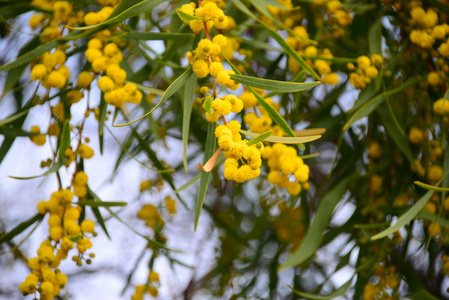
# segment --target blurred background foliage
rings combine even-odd
[[[59,183],[59,189],[72,188],[76,197],[70,205],[81,207],[78,224],[88,217],[96,222],[96,233],[114,238],[115,233],[107,229],[111,219],[119,220],[147,241],[142,253],[151,253],[148,261],[135,257],[136,264],[123,279],[126,291],[133,290],[135,300],[148,295],[169,299],[163,292],[157,296],[160,285],[158,275],[167,271],[154,268],[155,260],[166,256],[172,266],[184,264],[176,246],[176,232],[168,237],[175,240],[167,247],[166,224],[183,215],[184,228],[208,226],[204,239],[216,239],[212,265],[185,284],[175,287],[176,298],[188,299],[331,299],[339,297],[353,299],[448,299],[448,223],[449,152],[445,151],[447,143],[448,107],[449,6],[446,0],[418,1],[236,0],[214,1],[235,24],[223,30],[211,29],[212,36],[222,33],[229,39],[223,64],[253,78],[268,79],[278,82],[257,81],[259,98],[269,99],[290,128],[296,131],[311,128],[324,132],[319,140],[292,146],[310,168],[310,178],[297,196],[269,180],[270,167],[264,159],[259,178],[240,184],[224,179],[221,156],[210,173],[197,171],[197,164],[207,162],[217,148],[212,125],[204,116],[207,106],[200,87],[214,88],[210,77],[199,78],[189,70],[186,53],[195,49],[205,33],[193,34],[188,24],[196,18],[177,12],[187,1],[134,1],[93,0],[73,1],[0,1],[0,32],[2,48],[0,72],[2,80],[0,134],[0,163],[9,159],[12,146],[17,139],[30,139],[37,145],[51,146],[48,160],[40,162],[43,176]],[[83,165],[95,148],[90,168],[103,168],[94,161],[104,150],[105,139],[116,139],[119,144],[110,178],[116,177],[129,160],[136,160],[151,176],[141,179],[139,194],[150,193],[151,197],[120,201],[103,201],[89,185],[76,186],[75,174],[90,171]],[[95,38],[116,46],[123,58],[116,63],[126,72],[126,82],[115,83],[117,87],[133,82],[141,98],[118,104],[105,95],[112,89],[102,87],[99,76],[107,71],[89,58],[90,41]],[[22,247],[23,235],[46,219],[38,207],[39,213],[24,216],[15,223],[0,223],[0,247],[4,260],[21,265],[35,255]],[[310,82],[322,79],[321,85],[296,92],[275,92],[281,82]],[[45,62],[45,55],[54,52],[63,51],[66,58],[38,77],[36,65]],[[122,217],[132,202],[139,207],[135,224],[144,221],[151,233],[142,233]],[[139,264],[146,266],[149,280],[139,283],[132,279]],[[49,120],[30,119],[31,112],[42,105],[48,109]],[[55,66],[64,64],[70,72],[64,82],[57,78],[50,82],[50,72],[64,72]],[[251,109],[229,116],[241,123],[245,131],[252,126],[244,119]],[[236,92],[222,87],[220,93],[240,96],[250,89],[242,85]],[[74,260],[79,266],[91,261],[78,246],[79,255]],[[122,129],[112,126],[134,120],[155,108],[154,112]],[[41,273],[36,295],[45,300],[44,280]],[[83,85],[78,75],[90,71],[90,83]],[[73,290],[71,296],[61,291],[59,298],[77,298]],[[95,125],[85,134],[82,126],[89,123]],[[273,121],[282,127],[276,115],[267,113]],[[24,20],[29,21],[29,28],[20,27]],[[7,202],[1,209],[8,214]]]

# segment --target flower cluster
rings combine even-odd
[[[61,50],[56,50],[52,53],[46,52],[39,61],[42,61],[34,66],[31,71],[31,79],[40,81],[44,87],[48,88],[62,88],[66,86],[67,82],[70,77],[70,71],[64,64],[67,58],[65,52]]]
[[[262,153],[262,157],[267,160],[267,164],[270,169],[268,176],[268,180],[273,184],[282,188],[286,188],[288,193],[293,196],[298,195],[301,191],[303,189],[307,190],[310,186],[308,182],[310,171],[308,165],[304,164],[303,160],[298,156],[295,148],[280,143],[276,143],[271,146],[266,146]]]
[[[261,158],[261,151],[264,146],[260,143],[250,146],[248,146],[246,141],[241,139],[240,130],[241,124],[234,120],[224,125],[218,126],[215,131],[215,135],[218,141],[218,144],[223,151],[223,155],[227,158],[224,164],[224,174],[225,178],[239,183],[256,178],[260,175],[260,167],[262,163]]]
[[[42,201],[38,203],[37,208],[38,212],[43,215],[48,213],[49,239],[45,240],[37,251],[37,257],[29,259],[28,264],[32,272],[19,287],[21,291],[24,295],[39,292],[41,300],[52,299],[60,294],[60,289],[64,287],[67,282],[67,278],[58,268],[62,260],[66,259],[70,250],[76,247],[79,254],[74,257],[77,265],[81,265],[84,258],[84,254],[92,245],[89,236],[96,236],[94,229],[95,223],[91,220],[80,220],[81,207],[72,205],[74,194],[68,189],[53,192],[49,201]],[[90,259],[86,259],[86,263],[90,263]],[[94,257],[91,253],[90,257]],[[81,221],[80,225],[77,224]]]
[[[222,9],[216,5],[215,1],[203,1],[204,5],[201,7],[196,8],[196,5],[193,1],[180,7],[180,11],[190,16],[195,17],[195,19],[189,21],[184,19],[184,23],[190,27],[192,31],[196,34],[200,33],[203,30],[210,30],[214,28],[221,30],[229,30],[235,27],[235,21],[230,17],[225,15]]]
[[[85,53],[85,57],[92,65],[93,73],[106,73],[98,79],[98,85],[102,92],[104,92],[104,100],[108,103],[120,108],[127,100],[131,103],[136,104],[140,102],[142,98],[142,93],[139,91],[134,83],[125,83],[127,74],[119,65],[123,59],[123,55],[117,44],[113,42],[105,44],[98,38],[93,38],[88,43],[88,48]]]
[[[350,63],[347,66],[348,70],[352,71],[350,74],[349,79],[353,86],[358,89],[364,89],[370,83],[372,79],[376,78],[378,74],[378,69],[382,66],[383,62],[383,58],[380,54],[375,54],[370,58],[366,56],[361,56],[357,58],[357,67],[354,66],[354,64]]]

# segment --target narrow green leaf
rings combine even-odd
[[[164,91],[162,90],[150,87],[148,87],[138,83],[130,81],[125,81],[128,82],[135,84],[138,89],[141,90],[157,95],[163,95],[164,93]]]
[[[64,123],[63,128],[61,135],[61,139],[59,147],[59,160],[61,161],[65,160],[65,152],[70,146],[70,125],[68,120],[67,119]]]
[[[338,202],[340,201],[346,190],[349,179],[344,179],[335,185],[322,199],[318,207],[314,218],[309,228],[308,228],[303,241],[298,249],[294,252],[292,256],[279,267],[279,270],[290,268],[296,266],[310,258],[320,246],[323,240],[325,231],[327,227],[334,209]]]
[[[129,125],[144,118],[150,114],[155,110],[163,103],[167,100],[184,85],[186,81],[192,73],[192,68],[189,68],[182,74],[168,87],[155,107],[153,107],[150,111],[146,113],[142,116],[135,120],[124,124],[113,124],[114,127],[121,127]]]
[[[6,71],[7,71],[20,66],[28,63],[32,60],[38,57],[56,47],[65,43],[65,41],[59,40],[55,40],[42,45],[41,45],[26,53],[20,56],[15,60],[9,63],[0,66],[0,73]]]
[[[53,164],[47,171],[40,175],[32,176],[28,177],[24,177],[10,176],[8,177],[20,180],[25,180],[32,179],[40,177],[44,177],[59,170],[64,164],[62,161],[58,161],[58,162]]]
[[[313,295],[315,294],[306,293],[296,290],[290,287],[293,293],[294,293],[298,295],[307,299],[320,300],[331,300],[336,298],[339,297],[345,296],[347,293],[352,284],[353,280],[354,277],[351,277],[347,282],[337,289],[332,293],[328,295],[323,296]]]
[[[180,40],[189,39],[194,37],[194,34],[190,33],[175,33],[155,32],[128,32],[125,36],[125,38],[136,40]]]
[[[106,118],[107,108],[107,104],[105,100],[104,99],[104,94],[105,93],[101,92],[100,102],[99,109],[98,129],[99,141],[100,153],[103,154],[104,142],[104,127]]]
[[[203,18],[190,15],[184,12],[179,9],[177,9],[176,12],[180,19],[185,22],[189,22],[195,20],[204,20]]]
[[[419,300],[438,300],[438,298],[437,298],[431,294],[426,290],[423,288],[413,294],[405,297],[406,299]]]
[[[129,203],[125,202],[119,201],[103,201],[101,202],[93,200],[90,201],[88,200],[84,201],[81,201],[76,204],[83,206],[98,207],[102,207],[121,206],[125,206]]]
[[[194,227],[195,232],[198,225],[199,219],[201,212],[205,199],[209,183],[211,174],[211,172],[202,172],[200,178],[200,184],[197,197],[195,212]],[[206,144],[204,156],[203,165],[207,162],[210,157],[214,154],[216,146],[216,141],[214,131],[215,133],[216,123],[209,122],[208,127],[208,131],[206,140]]]
[[[312,135],[314,136],[296,137],[288,137],[270,136],[266,138],[265,137],[265,141],[277,143],[290,144],[300,144],[310,142],[318,139],[322,136],[320,135]],[[242,130],[239,131],[243,134],[255,138],[256,138],[260,136],[259,134],[246,131]]]
[[[312,67],[310,67],[300,55],[288,44],[282,36],[281,36],[274,30],[263,22],[259,21],[270,36],[277,41],[280,46],[284,49],[285,53],[291,57],[302,67],[310,73],[316,80],[320,81],[321,77],[314,71]]]
[[[379,113],[381,117],[382,122],[386,129],[388,133],[391,137],[398,147],[403,153],[409,162],[412,163],[414,160],[410,145],[407,137],[397,121],[392,111],[388,111],[383,108],[379,108]]]
[[[187,152],[189,133],[191,116],[194,100],[195,102],[195,90],[197,79],[196,75],[191,74],[185,85],[184,95],[183,110],[183,117],[182,134],[183,156],[183,164],[185,172],[187,173]]]
[[[38,135],[38,133],[34,133],[25,131],[19,128],[12,127],[6,126],[0,126],[0,135],[4,135],[6,137],[12,137],[14,138],[20,136],[24,136],[29,137]]]
[[[212,100],[211,96],[208,96],[204,101],[202,106],[208,114],[212,114],[213,113],[212,104]]]
[[[421,210],[416,217],[420,219],[421,219],[437,223],[438,224],[443,227],[449,228],[449,221],[445,219],[441,218],[441,216],[428,212],[430,211],[425,210]]]
[[[370,54],[380,54],[382,53],[381,49],[382,31],[382,24],[380,20],[381,19],[377,19],[371,26],[369,32],[369,37],[368,35],[369,42]]]
[[[118,23],[126,20],[126,19],[134,17],[149,11],[156,6],[164,2],[164,0],[145,0],[130,7],[117,15],[113,14],[109,19],[101,23],[94,25],[79,27],[71,27],[67,26],[68,28],[76,30],[86,30],[96,28],[105,25]]]
[[[397,93],[402,92],[409,87],[415,85],[423,80],[421,77],[417,78],[416,77],[409,80],[399,87],[385,92],[378,95],[367,102],[363,105],[354,113],[352,115],[342,128],[342,131],[346,131],[350,127],[356,122],[361,119],[369,115],[382,103],[389,97]]]
[[[2,120],[0,120],[0,126],[3,126],[8,124],[24,116],[28,113],[30,109],[26,109],[19,112],[15,113],[12,115]]]
[[[449,191],[449,188],[440,187],[434,186],[427,184],[424,183],[419,181],[414,181],[414,185],[415,184],[425,189],[430,191],[441,192],[445,192]]]
[[[178,193],[184,190],[195,183],[197,181],[200,179],[202,173],[198,173],[198,174],[182,186],[175,190],[175,191],[173,192]]]
[[[99,223],[101,227],[105,233],[108,238],[111,239],[104,221],[104,219],[102,216],[98,207],[91,206],[91,209],[96,218],[98,225]],[[100,203],[103,202],[89,187],[87,187],[89,198],[95,201]]]
[[[231,74],[231,79],[238,82],[248,86],[254,87],[281,93],[288,93],[301,91],[312,88],[322,83],[318,81],[312,82],[299,83],[295,82],[289,82],[272,80],[236,74]]]
[[[397,231],[404,226],[409,223],[412,219],[416,217],[417,215],[426,204],[432,196],[434,192],[433,190],[429,190],[425,195],[421,197],[419,201],[414,204],[409,210],[398,218],[397,222],[381,232],[371,237],[371,240],[375,240],[383,238]]]
[[[272,130],[268,131],[258,135],[249,141],[247,143],[248,146],[254,145],[267,139],[267,138],[273,134]]]
[[[289,136],[292,137],[296,137],[296,136],[293,131],[282,116],[280,115],[278,111],[273,108],[267,101],[256,92],[255,92],[253,88],[249,86],[247,86],[248,90],[255,96],[258,101],[259,105],[262,106],[275,123],[280,126],[283,131]],[[241,75],[242,75],[239,71],[232,63],[229,59],[224,56],[223,56],[228,63],[232,68],[236,74]]]
[[[39,222],[43,219],[45,215],[39,214],[39,213],[25,221],[21,223],[15,227],[7,233],[0,235],[0,244],[4,243],[9,241],[21,233],[32,225],[37,222]]]

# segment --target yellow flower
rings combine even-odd
[[[115,85],[113,80],[108,76],[102,76],[98,81],[98,85],[102,92],[108,92],[114,89]]]
[[[203,78],[207,76],[209,73],[209,68],[207,64],[204,60],[198,60],[194,62],[192,68],[193,66],[193,71],[199,78]]]
[[[84,159],[88,159],[94,156],[94,151],[90,146],[83,144],[81,144],[78,148],[77,152],[78,152],[80,156]]]
[[[47,69],[45,65],[43,64],[37,64],[32,68],[31,75],[31,79],[34,80],[42,80],[47,74]]]
[[[89,87],[92,82],[94,78],[88,71],[83,71],[79,74],[77,82],[77,87],[82,88],[89,88]]]

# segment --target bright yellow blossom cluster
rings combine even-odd
[[[248,147],[246,141],[241,139],[240,130],[241,124],[234,120],[225,125],[221,125],[216,128],[215,133],[216,139],[217,137],[219,147],[223,150],[223,155],[227,158],[224,164],[224,176],[225,178],[239,183],[256,178],[260,175],[260,167],[262,163],[261,158],[261,152],[263,148],[262,142]]]
[[[351,63],[347,64],[347,69],[354,72],[350,73],[349,79],[353,86],[357,89],[364,89],[370,83],[372,79],[376,78],[378,74],[378,69],[382,66],[383,62],[383,58],[380,54],[375,54],[370,58],[366,56],[361,56],[357,58],[357,68]]]
[[[316,70],[319,74],[323,76],[322,82],[325,83],[335,85],[339,83],[339,78],[337,74],[331,71],[331,60],[333,56],[330,50],[326,48],[322,49],[318,49],[309,38],[309,34],[304,26],[297,26],[293,28],[294,35],[287,37],[286,42],[300,55],[306,57],[306,63]],[[297,73],[299,71],[300,67],[299,63],[290,56],[288,62],[290,70],[293,74]],[[312,61],[313,58],[318,56],[324,59],[316,59]]]
[[[122,51],[118,47],[116,43],[112,42],[105,45],[99,38],[93,38],[88,43],[88,48],[85,53],[86,59],[92,64],[92,68],[95,73],[107,73],[98,79],[98,85],[102,92],[104,92],[104,98],[107,103],[119,107],[123,105],[127,101],[136,104],[140,102],[142,98],[142,94],[133,83],[124,83],[128,74],[118,66],[123,59]]]
[[[214,28],[221,30],[228,30],[235,27],[235,21],[230,17],[225,15],[222,9],[218,7],[215,1],[203,1],[203,6],[196,8],[196,5],[193,1],[180,7],[180,11],[190,16],[198,18],[190,21],[183,20],[186,25],[188,25],[195,34],[199,33],[206,28],[210,30]]]
[[[288,193],[293,196],[298,195],[301,191],[303,189],[307,190],[310,186],[308,182],[310,169],[297,154],[296,148],[278,143],[276,143],[271,146],[266,146],[262,153],[262,157],[267,160],[267,164],[270,169],[268,176],[268,180],[273,184],[282,188],[286,188]]]
[[[74,206],[72,202],[74,195],[69,189],[65,189],[52,193],[49,201],[42,201],[38,203],[37,209],[40,214],[49,214],[48,220],[49,230],[49,239],[45,240],[37,251],[37,257],[29,259],[28,264],[32,272],[19,287],[21,291],[24,295],[39,292],[41,300],[52,299],[60,294],[60,289],[64,287],[67,282],[67,278],[58,268],[62,260],[66,259],[70,250],[76,246],[79,253],[76,257],[76,261],[78,265],[82,264],[83,255],[92,245],[88,236],[96,235],[94,228],[95,223],[91,220],[83,220],[79,226],[81,206]]]
[[[70,77],[70,71],[64,64],[66,60],[66,55],[64,51],[60,50],[56,50],[52,53],[47,52],[43,55],[41,59],[41,63],[35,64],[31,71],[31,79],[41,81],[44,87],[49,88],[53,87],[56,88],[62,88],[66,86],[67,82]]]

